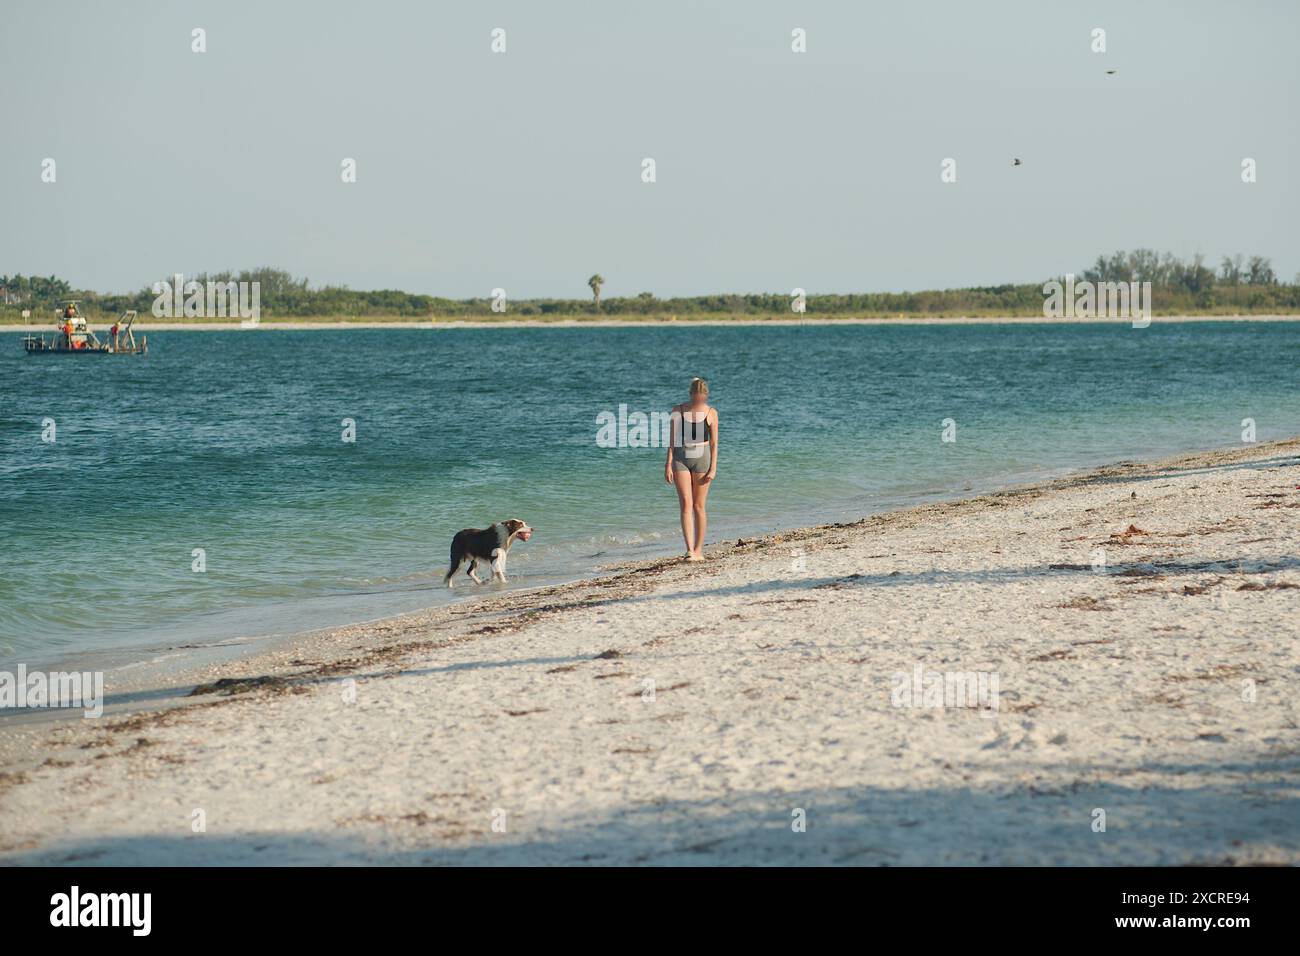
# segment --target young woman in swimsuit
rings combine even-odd
[[[718,412],[708,404],[708,385],[702,378],[694,378],[690,385],[690,401],[676,406],[670,416],[671,438],[665,470],[665,482],[675,485],[679,499],[681,527],[688,561],[703,561],[702,549],[707,525],[705,505],[709,489],[716,474],[718,458]]]

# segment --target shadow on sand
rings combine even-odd
[[[492,807],[484,806],[480,820],[452,820],[434,804],[413,807],[394,818],[326,831],[222,833],[210,820],[208,833],[192,834],[183,815],[174,834],[149,834],[77,841],[6,854],[3,864],[84,865],[559,865],[1174,865],[1300,862],[1300,807],[1293,782],[1300,769],[1300,754],[1231,764],[1211,762],[1145,767],[1141,771],[1175,779],[1158,786],[1127,786],[1116,782],[1056,788],[1031,784],[977,791],[961,784],[959,769],[950,789],[828,789],[811,792],[756,791],[697,801],[658,800],[564,821],[538,814],[509,814],[507,834],[491,832]],[[1177,777],[1205,774],[1237,777],[1246,772],[1254,777],[1249,786],[1177,786]],[[1133,768],[1073,768],[1081,776],[1121,778]],[[1106,810],[1106,832],[1093,832],[1095,809]],[[793,831],[795,810],[806,811],[807,832]]]

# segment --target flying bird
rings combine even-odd
[[[1117,71],[1118,70],[1111,69],[1113,70],[1108,70],[1106,71],[1106,75],[1115,75]]]
[[[1022,162],[1020,158],[1013,158],[1013,166],[1021,166]]]

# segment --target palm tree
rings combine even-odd
[[[601,288],[605,281],[604,277],[599,274],[593,274],[586,282],[592,290],[594,296],[595,308],[599,311]]]

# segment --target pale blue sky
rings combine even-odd
[[[0,40],[0,88],[6,108],[0,147],[0,271],[61,275],[80,288],[134,290],[172,273],[272,265],[327,283],[469,297],[503,286],[511,297],[587,296],[586,276],[603,272],[607,296],[808,289],[810,293],[915,289],[1036,280],[1087,266],[1098,253],[1144,246],[1183,254],[1262,253],[1287,280],[1300,270],[1300,56],[1300,4],[1292,2],[807,2],[349,2],[83,2],[6,0]],[[958,183],[940,184],[940,161],[958,159]],[[340,183],[342,158],[358,159],[358,183]],[[807,29],[808,53],[790,53],[791,28]],[[1240,160],[1257,159],[1259,182],[1240,183]],[[190,30],[207,29],[208,53],[190,53]],[[492,55],[489,32],[507,29],[508,53]],[[40,183],[42,158],[57,159],[58,183]],[[1090,30],[1106,28],[1108,53],[1090,52]],[[640,182],[640,161],[656,158],[658,182]]]

